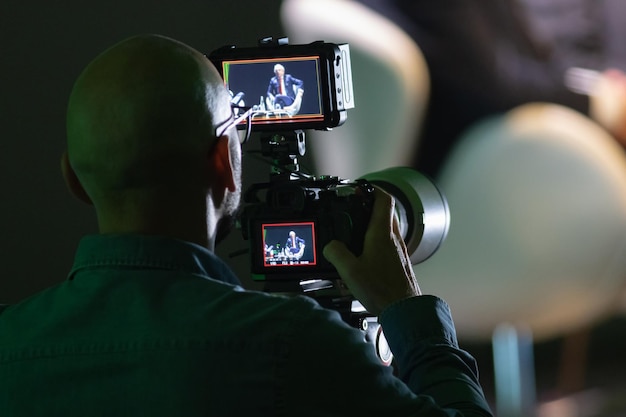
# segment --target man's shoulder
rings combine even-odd
[[[238,303],[247,308],[254,308],[259,312],[263,311],[269,314],[276,313],[283,311],[297,312],[302,313],[315,311],[321,308],[317,301],[309,297],[298,294],[275,293],[252,290],[247,290],[240,287],[233,287],[232,294]]]
[[[264,334],[263,338],[279,334],[284,335],[298,333],[314,325],[318,327],[320,323],[326,323],[322,327],[327,330],[318,329],[323,333],[335,327],[337,323],[342,323],[341,327],[344,327],[341,317],[337,311],[323,308],[317,300],[304,295],[296,295],[269,293],[259,291],[245,290],[235,286],[228,294],[220,300],[215,299],[207,303],[212,316],[221,322],[230,324],[223,331],[230,333],[245,334]]]

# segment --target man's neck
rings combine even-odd
[[[206,207],[198,207],[198,205],[186,204],[149,204],[142,209],[136,206],[115,210],[98,211],[98,221],[100,233],[107,234],[134,234],[166,236],[191,242],[213,250],[215,237],[216,221],[210,221],[216,213],[207,213]]]

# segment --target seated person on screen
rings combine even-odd
[[[288,258],[299,260],[303,256],[305,248],[305,241],[301,238],[296,235],[295,231],[289,231],[289,237],[286,242],[285,249],[285,253]]]
[[[285,67],[279,63],[274,66],[274,72],[275,76],[271,78],[268,86],[266,98],[266,105],[269,110],[284,110],[290,116],[298,114],[301,106],[302,98],[304,91],[303,87],[304,81],[294,77],[290,74],[285,74]]]

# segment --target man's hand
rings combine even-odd
[[[365,235],[362,255],[357,257],[341,242],[336,240],[329,242],[325,247],[323,252],[326,259],[334,265],[342,279],[354,295],[371,314],[378,315],[393,302],[422,294],[416,280],[407,250],[399,231],[397,220],[394,213],[394,201],[392,197],[380,189],[376,189],[374,207],[368,228]]]

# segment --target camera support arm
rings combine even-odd
[[[294,130],[296,131],[278,132],[265,136],[261,137],[261,152],[263,156],[268,157],[272,159],[272,169],[271,173],[272,179],[298,179],[299,165],[297,160],[297,156],[304,156],[306,152],[305,134],[303,130]]]

